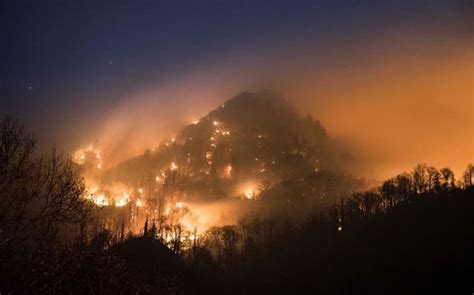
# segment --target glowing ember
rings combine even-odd
[[[216,126],[220,124],[218,121],[213,121],[213,125]]]
[[[88,160],[94,160],[99,163],[96,165],[98,169],[101,169],[102,163],[102,155],[100,150],[93,145],[91,144],[86,148],[82,148],[76,151],[73,155],[72,160],[76,163],[82,165]]]
[[[122,207],[126,205],[127,205],[130,200],[130,196],[126,193],[120,197],[115,200],[115,206],[118,207]]]
[[[224,168],[222,175],[222,177],[226,178],[230,178],[231,176],[232,170],[232,166],[233,165],[229,164]]]
[[[172,162],[170,165],[169,169],[172,171],[174,171],[178,169],[178,166],[174,163],[176,162]]]
[[[253,188],[249,187],[245,189],[244,194],[247,199],[253,199],[254,197],[255,192]]]
[[[103,194],[98,194],[100,195],[94,196],[92,197],[92,201],[98,206],[107,206],[111,203],[109,203],[109,199]]]

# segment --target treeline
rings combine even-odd
[[[200,291],[213,290],[217,293],[252,293],[274,291],[286,293],[322,294],[411,293],[443,291],[449,293],[472,290],[474,232],[470,227],[474,222],[474,188],[472,184],[473,166],[469,164],[460,181],[455,182],[453,173],[447,167],[440,170],[420,164],[410,173],[404,173],[385,181],[381,186],[365,192],[356,193],[323,210],[315,210],[300,223],[285,215],[262,218],[258,211],[237,225],[211,229],[202,240],[200,245],[190,253],[192,264],[202,287]],[[295,209],[288,205],[290,211]]]
[[[474,224],[474,207],[473,166],[469,165],[460,180],[456,181],[453,173],[447,168],[437,169],[420,164],[410,173],[404,173],[385,181],[381,186],[365,192],[350,194],[337,188],[343,178],[324,172],[264,189],[259,200],[255,201],[252,213],[235,225],[212,228],[203,235],[183,243],[179,235],[175,243],[162,240],[156,225],[146,221],[140,237],[106,229],[95,219],[94,208],[81,198],[84,187],[75,167],[69,160],[53,151],[48,157],[36,153],[36,139],[24,130],[15,119],[2,118],[0,124],[0,293],[11,294],[198,294],[204,293],[237,294],[270,293],[309,294],[320,293],[343,294],[378,293],[403,293],[472,291]],[[329,183],[334,182],[330,190],[318,188]],[[357,185],[352,178],[346,178],[348,184]],[[338,194],[331,197],[324,194]]]

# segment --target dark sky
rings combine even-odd
[[[252,50],[274,40],[284,40],[289,36],[306,33],[308,41],[326,43],[348,34],[360,34],[365,30],[427,18],[441,10],[455,10],[455,5],[432,1],[192,1],[20,1],[4,1],[1,10],[2,59],[0,93],[3,107],[15,111],[50,107],[56,104],[77,104],[81,101],[98,100],[109,102],[119,99],[125,93],[166,76],[174,75],[204,60],[242,50]]]
[[[180,77],[192,72],[206,72],[208,65],[235,64],[284,51],[298,49],[315,58],[332,61],[326,57],[342,47],[346,52],[364,51],[373,39],[386,38],[391,29],[398,28],[409,34],[416,33],[416,28],[426,26],[439,30],[468,31],[469,19],[472,15],[472,2],[444,1],[259,1],[89,1],[11,0],[0,3],[1,64],[0,71],[0,113],[14,113],[37,131],[46,143],[58,142],[62,145],[72,132],[80,133],[82,129],[101,124],[102,115],[141,89]],[[168,96],[157,98],[167,104],[177,98]],[[85,139],[75,139],[73,145]],[[292,59],[286,55],[283,59]]]

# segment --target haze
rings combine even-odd
[[[265,6],[254,9],[247,7],[244,12],[252,11],[245,30],[232,27],[226,32],[216,32],[212,46],[200,45],[197,50],[180,48],[170,61],[163,61],[144,47],[142,57],[139,48],[124,44],[132,56],[123,57],[124,50],[109,55],[122,55],[121,59],[103,56],[101,68],[72,64],[68,71],[95,72],[81,81],[76,77],[70,78],[62,85],[57,78],[39,86],[26,77],[19,87],[18,79],[4,84],[5,112],[13,112],[26,120],[47,147],[54,143],[68,152],[97,141],[104,150],[110,165],[139,154],[157,144],[235,95],[246,90],[271,89],[281,92],[302,113],[309,113],[322,122],[331,137],[350,146],[356,158],[365,163],[359,172],[366,176],[383,178],[411,168],[418,162],[426,162],[439,167],[450,166],[458,176],[467,163],[473,161],[472,87],[472,44],[468,5],[440,3],[412,8],[410,4],[384,7],[366,4],[358,6],[353,3],[346,8],[336,10],[328,4],[313,7],[314,11],[300,20],[292,19],[290,10],[287,22],[291,23],[279,31],[277,13],[265,16],[258,22],[258,13],[265,10]],[[122,16],[122,10],[109,12],[112,18]],[[279,13],[285,10],[286,5],[281,3],[275,6]],[[206,25],[217,25],[214,19],[207,19]],[[232,9],[217,7],[227,15]],[[107,38],[101,30],[93,35]],[[127,79],[120,79],[121,72],[127,73]],[[239,24],[243,20],[232,20],[231,25]],[[153,36],[148,26],[144,31]],[[333,18],[321,15],[330,12]],[[224,40],[216,41],[222,36],[227,36]],[[196,22],[192,14],[190,23]],[[133,24],[139,28],[146,24]],[[30,8],[38,12],[41,8]],[[227,35],[234,33],[235,39]]]

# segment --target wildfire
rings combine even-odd
[[[253,188],[249,187],[245,189],[244,194],[247,199],[252,199],[254,198],[255,190]]]
[[[98,194],[100,195],[96,195],[92,196],[91,200],[98,206],[108,206],[110,203],[108,198],[107,198],[105,194]]]
[[[102,168],[102,155],[101,151],[92,144],[85,148],[82,148],[74,152],[72,159],[74,162],[80,165],[83,165],[86,161],[91,160],[95,160],[97,164],[96,165],[97,168],[100,169]]]
[[[115,206],[118,207],[122,207],[128,204],[130,200],[130,197],[128,193],[124,193],[124,194],[115,200]]]
[[[229,164],[223,169],[222,176],[224,178],[230,178],[232,173],[232,166],[233,165]]]
[[[172,171],[174,171],[178,169],[178,166],[174,163],[176,162],[171,162],[169,169]]]

